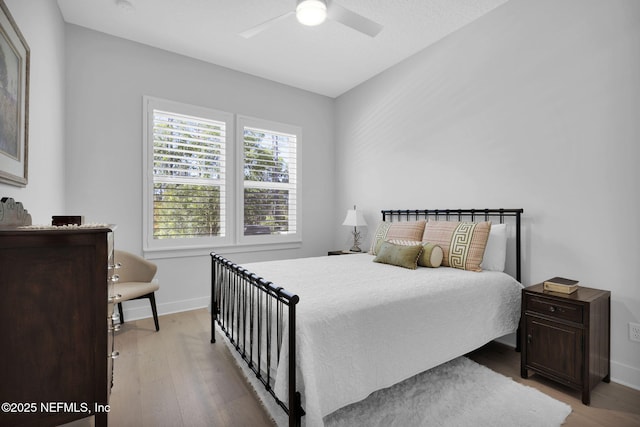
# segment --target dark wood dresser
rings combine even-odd
[[[110,279],[113,274],[113,234],[110,228],[55,229],[0,229],[0,322],[2,326],[0,334],[0,401],[3,405],[0,415],[0,426],[54,426],[95,414],[95,426],[106,426],[113,371],[113,358],[117,355],[113,347],[113,301],[108,300]]]
[[[544,291],[542,283],[523,289],[522,297],[521,342],[521,376],[527,379],[529,370],[582,392],[582,403],[589,405],[591,390],[601,381],[610,382],[610,291],[581,287],[573,293],[566,294]]]

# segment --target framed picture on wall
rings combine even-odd
[[[29,71],[30,51],[26,42],[4,2],[0,0],[0,182],[23,187],[27,185],[28,172],[28,117]]]

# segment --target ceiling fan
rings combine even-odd
[[[288,12],[259,24],[240,33],[241,36],[248,39],[271,27],[280,21],[294,14],[300,23],[310,26],[315,26],[324,22],[327,18],[341,23],[353,29],[369,36],[374,37],[382,30],[383,26],[363,16],[341,6],[333,1],[327,0],[297,0],[296,10]]]

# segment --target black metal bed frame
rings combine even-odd
[[[301,396],[296,387],[296,306],[299,301],[299,297],[243,268],[212,251],[212,284],[211,343],[215,343],[215,322],[217,322],[231,343],[275,400],[288,415],[290,426],[299,426],[304,412],[301,403]],[[280,358],[285,329],[284,317],[286,311],[288,338],[288,405],[280,400],[273,389],[275,378],[271,376],[272,369],[277,368]],[[276,361],[272,360],[275,349]],[[263,340],[266,344],[266,349],[263,348]]]
[[[232,262],[220,255],[212,251],[212,278],[211,343],[215,343],[215,323],[216,321],[236,350],[279,405],[287,413],[290,427],[300,426],[304,410],[301,405],[301,394],[296,388],[296,306],[301,298]],[[500,223],[504,223],[506,217],[514,217],[516,225],[516,280],[521,281],[521,216],[524,209],[424,209],[422,210],[381,210],[383,221],[406,221],[432,218],[436,220],[476,220],[480,218],[487,220],[498,218]],[[288,402],[283,402],[277,397],[273,388],[275,380],[271,374],[272,370],[278,366],[285,332],[287,332],[288,350]],[[262,348],[264,340],[267,349]],[[285,314],[287,321],[285,328]]]

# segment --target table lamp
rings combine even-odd
[[[359,246],[360,242],[360,233],[357,229],[358,226],[366,226],[367,224],[361,211],[357,210],[355,204],[353,209],[348,209],[343,225],[348,226],[353,226],[353,236],[354,242],[353,246],[349,251],[356,252],[363,252]]]

